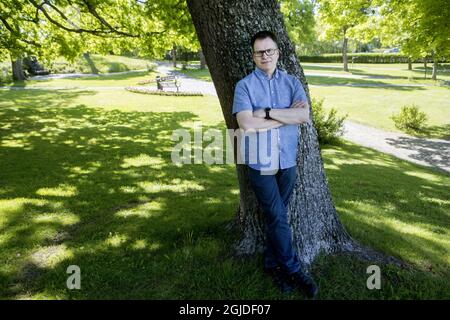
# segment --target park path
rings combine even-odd
[[[344,124],[344,132],[343,137],[347,140],[362,146],[374,149],[381,152],[389,154],[401,159],[425,166],[431,167],[450,173],[450,141],[439,139],[431,139],[419,138],[402,133],[390,132],[346,120]],[[174,70],[170,63],[158,63],[157,71],[167,74],[177,74],[182,80],[182,91],[198,91],[207,94],[217,95],[213,83],[192,78]],[[306,73],[307,77],[310,74]]]

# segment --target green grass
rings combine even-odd
[[[324,109],[336,108],[340,114],[348,114],[348,119],[360,123],[390,131],[399,131],[394,125],[393,120],[389,117],[401,111],[401,106],[415,104],[428,116],[427,127],[424,132],[416,134],[423,137],[450,139],[450,107],[449,103],[450,99],[450,89],[442,87],[386,87],[382,88],[376,87],[355,87],[333,86],[323,87],[319,86],[310,87],[311,96],[317,98],[324,98]]]
[[[188,76],[201,80],[209,82],[212,82],[212,79],[208,69],[186,69],[176,68],[177,71],[182,73]]]
[[[154,80],[157,74],[156,72],[150,71],[134,71],[134,72],[123,74],[109,74],[94,76],[85,76],[77,78],[49,79],[51,80],[34,80],[18,81],[9,84],[9,86],[24,87],[39,88],[58,87],[79,88],[102,87],[122,87],[134,85],[137,85],[139,81],[149,79]],[[156,89],[156,84],[153,85]],[[152,86],[152,84],[148,85]]]
[[[425,80],[425,70],[423,64],[412,64],[412,70],[407,70],[407,64],[353,64],[349,63],[349,72],[343,72],[343,64],[329,63],[301,63],[302,66],[306,73],[310,72],[317,73],[323,73],[341,75],[349,75],[349,74],[367,77],[379,78],[383,78],[383,80],[399,80],[396,82],[419,83],[436,84],[436,82],[431,79],[432,69],[432,65],[428,63],[427,70],[427,77]],[[438,69],[438,80],[449,81],[450,79],[450,64],[441,64]]]
[[[91,54],[90,57],[96,69],[102,74],[128,71],[133,70],[137,70],[148,69],[148,67],[153,65],[152,61],[145,59],[133,58],[121,56]],[[73,62],[69,62],[63,58],[58,58],[49,66],[47,68],[51,69],[53,73],[65,73],[69,72],[84,73],[92,73],[92,69],[86,59],[82,55]]]
[[[111,73],[130,71],[147,70],[155,68],[156,64],[151,60],[119,56],[107,55],[104,56],[100,55],[92,54],[91,57],[93,64],[98,71],[100,75],[107,75]],[[77,58],[74,62],[70,62],[63,58],[58,58],[50,63],[46,63],[43,61],[38,61],[45,68],[51,71],[52,74],[63,73],[83,73],[88,74],[93,73],[92,69],[89,64],[83,56]],[[0,72],[4,72],[5,76],[0,73],[0,85],[12,85],[11,64],[9,61],[0,61]],[[120,75],[111,75],[110,81],[114,79],[114,76],[120,78]],[[24,83],[16,82],[15,85],[24,85]],[[34,81],[26,81],[31,84]]]
[[[233,219],[239,200],[239,193],[235,168],[231,165],[175,165],[171,163],[172,131],[178,128],[191,129],[195,121],[203,121],[204,128],[224,128],[219,102],[216,97],[166,97],[135,94],[119,90],[63,90],[1,91],[0,99],[0,297],[10,299],[118,299],[299,299],[299,295],[281,296],[261,270],[261,257],[245,260],[235,260],[229,256],[234,238],[224,227]],[[335,203],[344,225],[357,240],[376,249],[403,259],[413,266],[411,270],[382,265],[382,290],[369,291],[365,288],[367,262],[344,256],[319,258],[313,269],[322,289],[321,299],[424,299],[449,297],[449,210],[448,191],[450,177],[365,148],[343,142],[340,146],[324,148],[323,153],[327,173]],[[82,275],[81,290],[70,291],[65,287],[68,265],[80,265]]]

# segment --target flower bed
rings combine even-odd
[[[142,87],[135,87],[131,86],[124,88],[128,91],[137,93],[150,94],[156,95],[173,96],[203,96],[203,93],[199,92],[192,92],[182,91],[178,92],[174,91],[166,91],[148,88]]]

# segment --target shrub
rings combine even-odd
[[[312,99],[312,105],[313,119],[314,125],[317,131],[319,143],[322,144],[331,144],[337,141],[344,131],[343,123],[347,117],[347,115],[340,117],[337,114],[337,109],[332,108],[327,115],[323,107],[323,99]]]
[[[392,121],[393,120],[396,127],[401,130],[410,131],[420,131],[425,128],[425,124],[427,120],[427,117],[425,113],[420,111],[418,107],[414,104],[408,105],[402,107],[400,112],[391,116]]]

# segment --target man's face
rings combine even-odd
[[[266,72],[272,72],[275,70],[279,56],[279,50],[275,50],[275,53],[271,56],[264,52],[261,57],[257,52],[270,49],[278,49],[276,44],[270,37],[262,39],[258,39],[254,42],[253,53],[253,59],[257,67]]]

